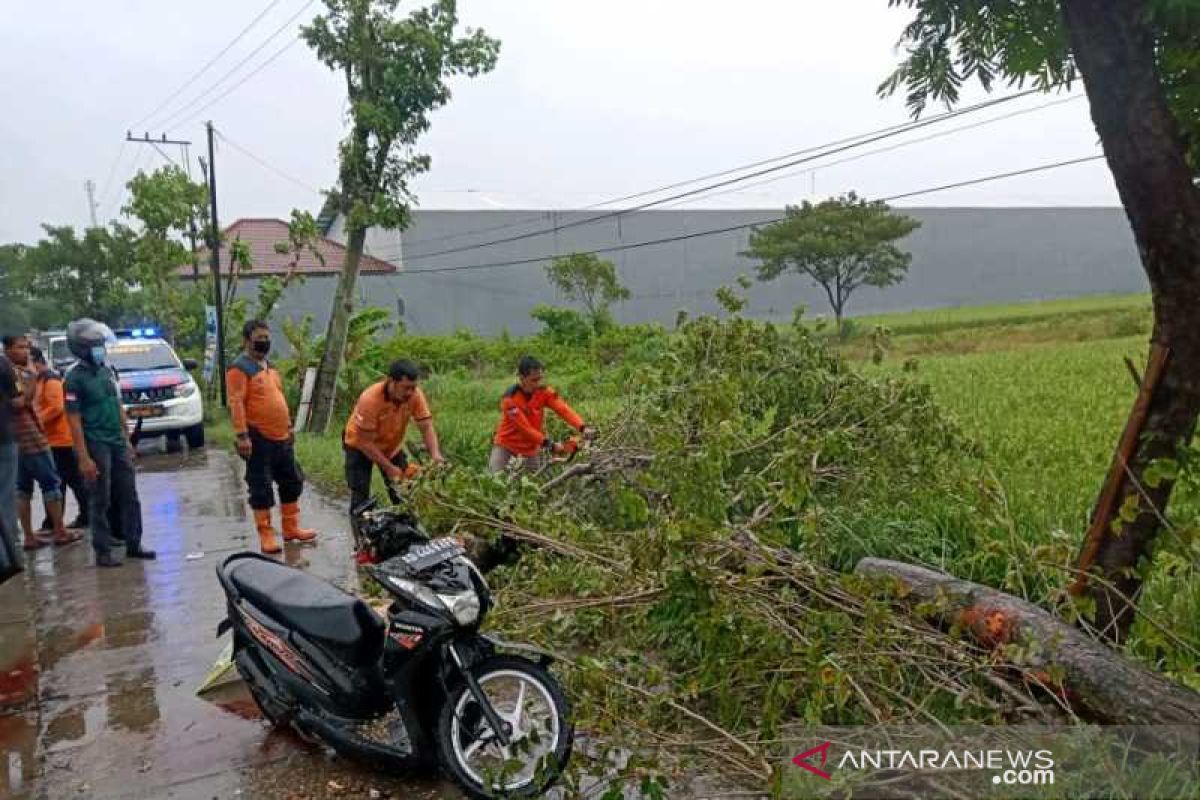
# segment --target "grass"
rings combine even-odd
[[[879,328],[887,329],[887,348],[892,355],[913,357],[1011,351],[1031,346],[1050,345],[1149,335],[1152,322],[1152,312],[1148,295],[1118,295],[1004,305],[930,310],[853,318],[838,347],[850,359],[869,358],[873,353],[872,332]]]
[[[875,315],[852,316],[857,328],[865,329],[878,325],[885,325],[898,335],[907,334],[935,333],[1000,325],[1011,325],[1050,320],[1061,321],[1096,316],[1110,316],[1127,312],[1150,312],[1150,297],[1145,294],[1128,295],[1099,295],[1086,297],[983,306],[964,306]]]

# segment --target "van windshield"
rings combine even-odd
[[[176,369],[181,367],[180,363],[172,350],[165,343],[145,342],[122,342],[107,347],[107,357],[110,364],[120,372],[125,372],[164,369]]]

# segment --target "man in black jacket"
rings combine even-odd
[[[12,419],[14,411],[14,404],[19,398],[14,368],[7,358],[0,354],[0,582],[23,569],[23,554],[18,542],[19,528],[16,513],[16,494],[18,451]]]

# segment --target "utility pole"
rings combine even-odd
[[[161,145],[174,145],[187,146],[192,143],[189,141],[168,139],[165,133],[160,135],[158,139],[151,138],[147,131],[142,137],[134,137],[131,132],[127,131],[126,141],[141,144],[148,144],[154,147],[165,159],[174,163],[172,159],[158,147]]]
[[[84,184],[88,200],[91,227],[95,228],[98,227],[97,216],[97,204],[95,200],[95,191],[96,185],[93,180],[89,179]]]
[[[216,335],[217,341],[216,364],[216,381],[219,386],[221,405],[227,407],[227,401],[225,381],[224,346],[224,328],[220,268],[220,229],[218,219],[216,170],[214,144],[214,127],[210,119],[206,124],[208,151],[208,162],[207,166],[209,195],[211,211],[211,239],[210,249],[216,316]]]

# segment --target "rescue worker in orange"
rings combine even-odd
[[[66,414],[63,377],[49,366],[44,353],[40,348],[30,347],[30,360],[38,385],[34,406],[51,449],[56,468],[62,481],[72,491],[79,509],[76,518],[66,526],[68,530],[77,529],[86,530],[89,526],[89,500],[88,488],[79,467]],[[41,526],[42,531],[53,530],[48,514]]]
[[[543,465],[548,455],[560,455],[569,451],[568,445],[562,442],[556,443],[544,432],[544,409],[549,408],[567,424],[589,439],[594,433],[594,429],[586,425],[582,417],[568,405],[554,389],[545,384],[544,365],[533,356],[523,356],[518,365],[518,383],[505,392],[500,403],[501,419],[495,434],[489,461],[489,469],[493,472],[504,472],[514,458],[523,458],[523,469],[534,472]]]
[[[245,479],[263,554],[278,554],[283,549],[273,525],[271,510],[275,503],[274,488],[278,488],[284,542],[312,542],[317,536],[315,531],[301,527],[299,501],[303,489],[304,475],[296,460],[290,414],[280,376],[267,359],[271,346],[270,329],[264,321],[250,320],[243,327],[244,351],[226,371],[226,381],[229,409],[237,439],[237,452],[247,462]]]
[[[406,360],[396,360],[389,368],[388,376],[362,392],[344,428],[345,478],[351,494],[351,518],[355,509],[369,498],[373,471],[377,469],[384,478],[389,496],[394,504],[401,502],[394,483],[409,476],[409,466],[402,447],[409,422],[413,422],[419,430],[433,464],[445,463],[427,399],[419,386],[420,372],[414,364]]]

